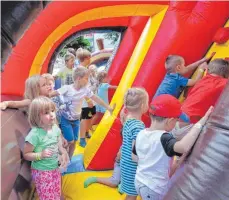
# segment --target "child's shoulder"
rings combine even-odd
[[[143,122],[139,120],[132,118],[128,119],[127,119],[124,125],[125,126],[127,126],[133,129],[137,127],[141,127],[143,130],[145,127],[145,126]]]

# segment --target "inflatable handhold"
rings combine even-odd
[[[216,33],[213,39],[213,41],[219,44],[221,44],[226,43],[229,39],[229,27],[225,27],[223,28],[219,28]]]

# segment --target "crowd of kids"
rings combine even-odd
[[[174,172],[182,168],[185,164],[185,160],[212,111],[213,107],[228,81],[229,73],[229,62],[223,59],[215,59],[208,64],[208,59],[204,58],[186,67],[183,57],[176,55],[169,55],[165,62],[166,75],[150,103],[148,94],[144,88],[131,88],[126,91],[124,98],[124,105],[120,115],[123,126],[122,131],[123,141],[114,163],[114,171],[112,176],[108,178],[98,177],[89,177],[84,183],[85,188],[94,183],[100,183],[112,187],[118,187],[119,192],[127,194],[125,200],[135,200],[139,194],[143,200],[161,200],[175,178]],[[96,65],[90,65],[91,52],[81,48],[76,51],[70,48],[65,57],[65,67],[53,76],[49,74],[35,75],[28,78],[25,84],[24,101],[5,101],[0,104],[1,109],[12,108],[22,108],[26,113],[30,124],[32,128],[25,140],[24,159],[31,161],[32,176],[35,183],[39,199],[44,200],[61,199],[61,171],[67,167],[74,152],[76,141],[79,141],[80,146],[85,147],[86,143],[85,136],[91,137],[88,132],[99,118],[107,110],[112,114],[114,108],[109,106],[108,95],[108,88],[116,90],[117,86],[110,85],[106,71],[97,71]],[[192,86],[183,104],[179,102],[178,98],[182,88],[187,86]],[[151,120],[151,126],[146,128],[141,119],[143,114],[148,112]],[[196,79],[189,79],[183,76],[197,69]],[[54,86],[57,78],[61,78],[61,87],[55,91]],[[173,156],[181,157],[173,162]],[[207,74],[202,78],[206,70]]]

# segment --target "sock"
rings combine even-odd
[[[118,187],[118,192],[122,195],[124,193],[121,189],[121,184],[119,184]]]
[[[86,142],[85,138],[80,138],[80,145],[81,147],[85,147],[86,146]]]
[[[85,180],[84,184],[84,188],[86,188],[93,183],[96,183],[97,181],[96,177],[92,177],[88,178],[87,180]]]

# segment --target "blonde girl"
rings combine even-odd
[[[28,108],[28,107],[33,99],[39,96],[48,96],[51,89],[46,83],[46,79],[42,77],[39,75],[35,75],[28,78],[25,83],[25,88],[24,99],[20,101],[7,101],[0,103],[0,106],[1,110],[5,110],[7,108],[25,108],[27,112]]]
[[[61,132],[56,124],[56,120],[55,105],[49,98],[45,97],[36,97],[31,103],[29,110],[29,114],[28,119],[30,124],[32,128],[31,130],[25,139],[25,145],[23,154],[25,159],[31,161],[32,174],[36,187],[37,192],[40,200],[55,200],[60,199],[61,195],[61,177],[60,172],[58,168],[58,162],[59,152],[61,155],[61,167],[66,168],[69,160],[67,153],[62,146],[61,137]]]
[[[122,119],[124,119],[123,132],[122,130],[123,139],[123,143],[121,149],[121,159],[120,163],[121,169],[121,191],[127,194],[126,200],[136,200],[137,194],[134,183],[137,166],[137,163],[132,160],[132,151],[138,133],[145,128],[144,124],[141,120],[142,115],[147,112],[148,108],[148,103],[149,99],[148,94],[144,89],[140,88],[131,88],[125,93],[124,100],[124,108],[122,112]]]

